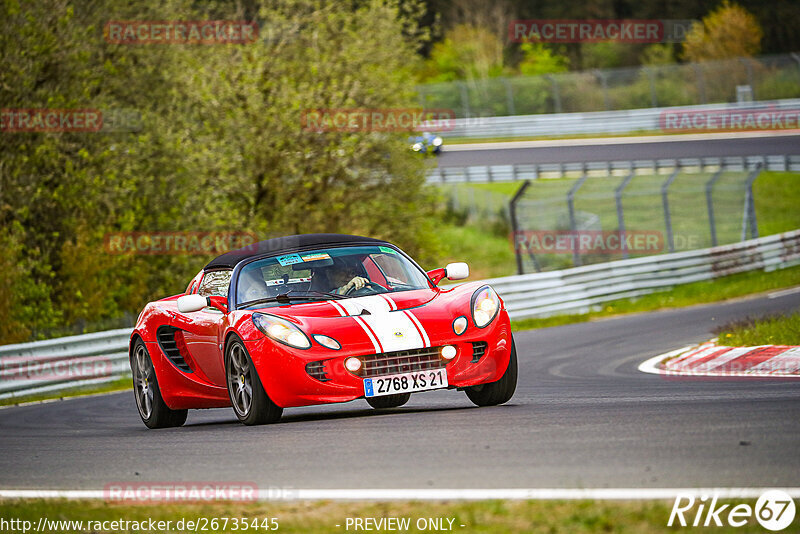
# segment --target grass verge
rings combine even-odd
[[[499,137],[486,137],[482,138],[460,137],[445,137],[444,141],[444,150],[447,151],[447,145],[454,145],[480,143],[539,141],[552,141],[576,139],[620,138],[659,137],[682,135],[693,132],[668,132],[648,130],[639,130],[635,132],[599,134],[595,133],[557,135],[531,136]]]
[[[774,315],[758,318],[750,318],[726,324],[715,332],[719,336],[720,344],[734,346],[784,345],[800,345],[800,312],[789,315]]]
[[[671,290],[646,295],[636,299],[625,299],[606,303],[602,309],[581,315],[561,315],[540,319],[523,319],[512,322],[512,329],[521,330],[568,324],[623,314],[661,310],[722,301],[758,293],[800,285],[800,266],[796,266],[768,273],[761,271],[756,271],[737,274],[713,280],[698,282],[677,286]]]
[[[26,500],[22,501],[0,501],[0,517],[31,521],[34,529],[40,518],[80,521],[140,521],[155,520],[172,521],[171,527],[159,531],[190,531],[185,522],[208,519],[206,532],[234,532],[230,518],[245,519],[250,526],[255,519],[260,526],[264,518],[276,518],[279,531],[295,533],[338,533],[355,530],[352,525],[346,530],[347,518],[409,518],[411,527],[403,532],[420,532],[437,529],[420,530],[416,525],[418,519],[443,518],[445,527],[451,518],[453,532],[498,534],[523,532],[540,533],[567,532],[575,534],[605,532],[648,534],[665,532],[673,503],[669,501],[485,501],[463,502],[413,502],[401,501],[374,503],[357,502],[347,503],[324,501],[288,503],[233,503],[221,502],[205,504],[117,504],[98,501]],[[753,517],[742,527],[714,527],[713,532],[764,532],[762,528]],[[229,518],[227,529],[211,528],[212,518],[217,518],[220,528],[225,518]],[[100,524],[87,527],[83,531],[107,532]],[[684,516],[688,522],[694,519],[697,510],[688,510]],[[49,528],[49,532],[78,532],[78,529],[59,529]],[[730,505],[748,503],[752,508],[755,501],[743,500]],[[799,515],[794,520],[795,529],[790,526],[786,531],[795,531]],[[176,528],[176,523],[184,519],[184,528]],[[250,532],[263,532],[263,527],[257,530],[250,528]],[[151,531],[146,525],[141,531]]]
[[[46,400],[60,399],[104,393],[127,390],[131,389],[131,378],[121,378],[104,384],[87,386],[64,392],[52,393],[43,393],[4,399],[0,400],[0,406],[16,405],[21,404]]]

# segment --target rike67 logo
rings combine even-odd
[[[699,500],[693,495],[681,493],[677,496],[671,512],[667,526],[700,527],[721,527],[725,525],[736,527],[741,527],[750,523],[753,518],[764,528],[771,531],[780,531],[791,525],[795,517],[796,509],[795,504],[791,496],[782,490],[768,490],[760,496],[754,506],[747,504],[720,504],[716,495],[709,501],[709,496],[701,496]]]

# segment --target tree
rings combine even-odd
[[[695,23],[689,32],[683,45],[683,56],[686,60],[695,62],[753,56],[759,52],[763,32],[756,18],[742,7],[728,0],[724,0],[720,6],[702,19],[702,23]]]
[[[568,70],[568,59],[554,52],[542,43],[527,42],[520,45],[520,50],[523,55],[522,59],[519,64],[519,68],[520,74],[532,76],[564,72]]]
[[[433,46],[430,57],[425,66],[422,76],[426,82],[441,82],[457,80],[479,80],[501,75],[504,70],[504,44],[498,35],[484,27],[465,24],[458,24],[446,32],[443,40]]]

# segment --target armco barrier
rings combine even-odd
[[[42,341],[0,346],[0,399],[18,396],[69,390],[78,387],[106,382],[130,375],[128,359],[128,344],[132,329],[126,328],[88,334],[51,339]]]
[[[436,167],[427,172],[427,183],[434,184],[484,183],[530,180],[542,178],[560,178],[585,172],[589,173],[610,175],[626,171],[632,171],[638,174],[659,174],[659,170],[678,167],[687,171],[694,170],[701,172],[722,169],[726,171],[743,171],[752,170],[759,166],[764,170],[782,172],[800,172],[800,155],[754,155],[748,156],[714,157],[648,160],[559,163],[525,163],[483,166],[479,165],[462,167],[454,166]]]
[[[682,284],[753,270],[770,271],[800,264],[800,229],[725,246],[597,264],[558,271],[512,276],[487,280],[503,298],[513,320],[564,313],[583,313],[602,303],[624,298],[634,297]],[[127,350],[131,329],[121,329],[103,332],[0,347],[0,399],[45,392],[63,391],[88,384],[99,383],[130,375]],[[88,368],[94,368],[99,360],[102,376],[88,377],[81,373],[70,373],[64,369],[78,368],[88,362]],[[32,377],[20,376],[24,370],[33,370]],[[42,378],[35,377],[44,368],[49,376]]]
[[[733,103],[608,111],[507,116],[503,117],[478,117],[458,119],[444,129],[429,128],[433,131],[437,131],[450,138],[504,138],[571,135],[580,134],[625,134],[639,132],[653,132],[664,131],[661,119],[663,113],[709,113],[714,114],[740,112],[797,112],[800,107],[800,99],[786,99],[782,100],[740,103]],[[698,130],[688,129],[682,133],[697,133]],[[799,127],[795,121],[793,128]]]
[[[487,280],[503,298],[512,319],[518,319],[568,313],[586,313],[595,305],[619,299],[635,297],[683,284],[754,270],[770,271],[800,264],[800,229],[725,246],[596,264],[557,271],[520,275]]]

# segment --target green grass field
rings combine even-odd
[[[778,315],[756,318],[750,318],[730,323],[720,328],[717,332],[721,345],[742,346],[779,345],[800,345],[800,312],[789,315]]]
[[[411,528],[402,532],[432,532],[416,528],[416,521],[421,518],[439,518],[452,521],[452,532],[497,534],[528,533],[559,533],[580,534],[597,533],[644,534],[688,530],[679,526],[667,527],[673,502],[660,500],[650,501],[487,501],[461,502],[334,502],[326,501],[273,503],[145,504],[119,504],[94,501],[32,500],[20,501],[0,501],[0,518],[30,520],[35,528],[41,516],[49,519],[107,521],[117,520],[138,521],[172,521],[172,528],[160,531],[178,532],[174,525],[180,520],[205,522],[206,532],[234,532],[231,519],[239,517],[239,532],[244,518],[250,526],[255,519],[260,526],[265,518],[274,518],[278,526],[277,531],[297,534],[354,532],[354,527],[346,528],[348,518],[410,518]],[[710,527],[708,531],[747,533],[765,531],[753,517],[742,527]],[[689,522],[694,518],[698,505],[684,515]],[[795,532],[800,521],[799,516],[785,532]],[[80,532],[74,529],[50,529],[49,532]],[[753,500],[738,500],[735,504],[745,503],[754,506]],[[224,518],[228,518],[228,529],[222,530]],[[249,528],[247,532],[262,532],[266,530]],[[217,518],[217,528],[213,528],[212,518]],[[90,529],[95,532],[109,532],[102,529]]]
[[[624,299],[610,302],[603,305],[602,309],[579,315],[561,315],[545,318],[522,319],[512,322],[513,330],[521,330],[561,325],[619,315],[682,307],[722,301],[800,285],[800,265],[772,272],[755,271],[737,274],[718,279],[698,282],[677,286],[671,290],[649,294],[635,299]]]

